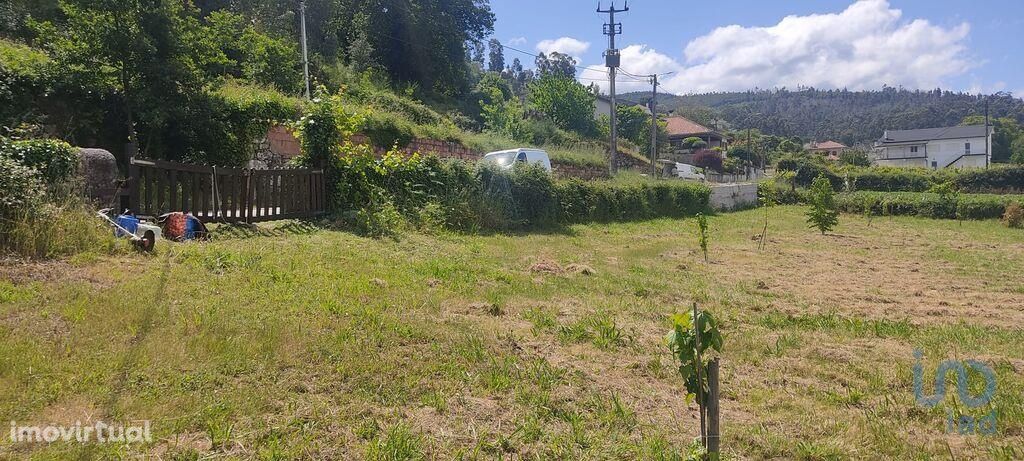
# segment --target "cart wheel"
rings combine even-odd
[[[148,253],[153,252],[155,245],[155,234],[151,231],[146,231],[144,235],[141,239],[136,241],[137,248],[144,252]]]

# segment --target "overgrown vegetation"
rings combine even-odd
[[[77,157],[73,148],[66,143],[52,140],[14,140],[0,137],[0,200],[0,256],[13,255],[28,258],[48,258],[73,255],[85,252],[108,253],[118,249],[110,233],[91,213],[87,204],[77,197],[73,176],[77,167]]]

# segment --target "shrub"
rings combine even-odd
[[[75,148],[63,141],[51,139],[12,140],[0,137],[0,156],[6,157],[15,161],[38,172],[41,179],[50,185],[58,184],[69,179],[76,172],[78,161]]]
[[[808,187],[817,177],[822,176],[826,177],[830,183],[833,189],[841,189],[844,185],[843,179],[833,172],[831,170],[825,160],[817,156],[811,156],[803,154],[791,154],[780,158],[777,164],[778,171],[791,171],[795,173],[795,186]]]
[[[1009,228],[1020,228],[1024,227],[1024,207],[1019,203],[1013,202],[1006,206],[1003,216],[1003,221]]]
[[[173,158],[180,155],[179,150],[185,153],[184,158],[191,162],[221,166],[240,167],[251,159],[254,143],[266,134],[268,129],[276,123],[287,124],[298,118],[303,108],[302,101],[283,94],[273,89],[229,81],[213,92],[204,94],[190,103],[188,118],[181,123],[181,128],[167,138],[175,138],[173,143],[168,144],[164,157]],[[148,155],[159,155],[159,152],[147,152]]]
[[[0,230],[2,230],[3,222],[10,220],[13,215],[22,210],[38,205],[43,197],[44,187],[35,169],[27,166],[7,155],[0,153],[0,171],[4,171],[0,176]]]
[[[364,235],[377,238],[384,237],[396,238],[405,226],[405,220],[393,203],[392,203],[381,195],[381,198],[373,201],[367,206],[357,211],[355,216],[357,230]]]
[[[818,229],[823,235],[834,228],[838,223],[838,216],[833,189],[829,181],[824,175],[820,175],[812,183],[809,194],[809,203],[811,207],[807,214],[810,227]]]
[[[693,157],[693,164],[698,167],[709,169],[719,172],[723,171],[723,157],[717,152],[709,150],[700,150],[695,153]]]

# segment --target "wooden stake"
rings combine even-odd
[[[709,391],[707,408],[708,414],[708,423],[707,434],[708,442],[707,446],[708,458],[711,461],[718,461],[720,458],[720,427],[719,394],[719,360],[715,359],[709,363],[708,376]]]
[[[707,440],[705,402],[703,395],[703,385],[701,369],[703,368],[700,354],[701,350],[700,337],[700,330],[698,324],[698,307],[696,301],[693,304],[693,326],[695,334],[695,368],[698,386],[697,393],[697,399],[699,406],[701,443],[705,450],[708,446]]]

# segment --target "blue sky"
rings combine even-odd
[[[812,1],[748,0],[691,1],[687,0],[637,0],[629,2],[630,11],[616,17],[623,25],[623,35],[617,37],[624,71],[639,74],[675,72],[664,78],[664,90],[678,94],[716,90],[809,86],[821,88],[880,89],[883,85],[981,92],[1009,91],[1024,97],[1024,0],[816,0]],[[608,37],[601,34],[601,25],[608,17],[595,12],[596,0],[491,0],[491,6],[497,17],[494,36],[505,44],[530,52],[557,50],[576,56],[583,66],[601,68]],[[581,80],[607,87],[606,74],[599,71],[580,71]],[[534,58],[506,49],[506,62],[517,56],[529,68]],[[619,79],[620,91],[647,88]]]

